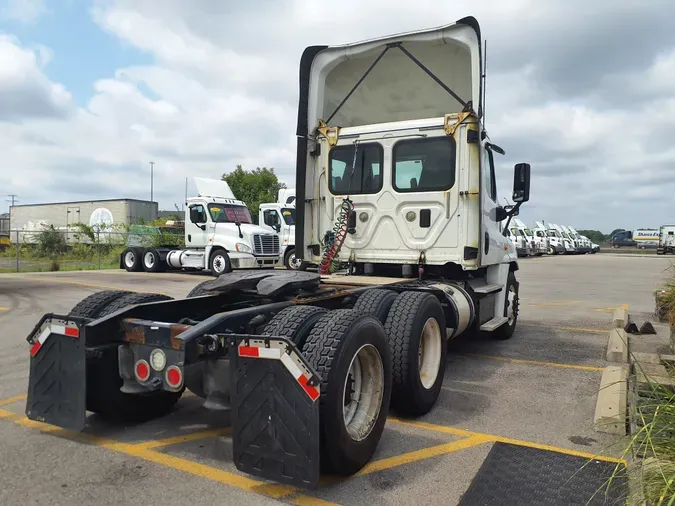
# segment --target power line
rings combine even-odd
[[[14,206],[16,201],[18,201],[17,197],[19,196],[16,194],[7,194],[4,196],[7,196],[11,198],[11,200],[7,200],[7,202],[10,202],[12,207]]]

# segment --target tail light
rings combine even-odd
[[[150,367],[147,361],[143,360],[138,360],[135,365],[135,375],[138,381],[143,382],[148,381],[150,374]]]
[[[183,380],[183,374],[180,368],[174,365],[167,367],[165,375],[165,379],[167,384],[172,388],[178,388],[182,386]]]

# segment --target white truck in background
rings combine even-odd
[[[539,253],[532,233],[522,221],[517,218],[513,218],[511,223],[507,232],[507,237],[511,239],[516,248],[517,253],[519,257],[533,256]]]
[[[560,233],[552,227],[552,225],[543,221],[535,221],[535,235],[541,242],[542,236],[546,239],[547,249],[547,255],[555,255],[565,253],[565,248],[564,243]]]
[[[196,177],[194,181],[198,191],[198,196],[187,198],[185,213],[184,238],[185,247],[159,245],[145,246],[128,246],[120,256],[120,267],[130,272],[139,271],[156,272],[174,269],[179,270],[210,270],[214,277],[238,269],[275,268],[280,262],[280,245],[279,236],[253,224],[250,213],[246,205],[235,197],[226,181]]]
[[[534,240],[536,249],[540,255],[543,254],[556,254],[556,250],[551,247],[551,242],[545,227],[542,222],[535,221],[535,225],[532,230]]]
[[[675,225],[661,225],[659,232],[659,241],[656,253],[660,255],[667,254],[675,254]]]
[[[295,190],[291,189],[283,189],[279,191],[278,200],[276,203],[265,203],[260,205],[258,217],[258,223],[260,227],[271,232],[278,234],[280,238],[280,253],[283,263],[288,270],[304,270],[308,267],[308,263],[297,258],[295,250],[295,240],[296,234],[295,225],[296,221],[295,194]]]
[[[574,240],[575,246],[577,253],[585,254],[591,252],[591,246],[590,241],[579,234],[573,227],[567,226],[566,229],[570,237]]]

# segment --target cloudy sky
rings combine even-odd
[[[520,214],[528,224],[538,219],[608,232],[617,227],[636,228],[675,222],[675,29],[675,3],[671,0],[491,0],[481,1],[417,0],[398,4],[389,0],[346,0],[331,3],[302,0],[161,0],[0,0],[0,194],[18,193],[20,203],[28,203],[122,197],[150,198],[149,161],[155,161],[155,197],[163,210],[182,205],[186,176],[217,177],[235,167],[273,166],[284,182],[294,185],[295,132],[299,57],[307,45],[343,43],[449,23],[471,14],[481,23],[488,46],[487,128],[492,140],[507,151],[499,160],[500,195],[509,197],[513,164],[523,161],[532,163],[532,197]],[[0,197],[0,212],[6,211],[5,197]]]

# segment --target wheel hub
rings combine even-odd
[[[440,369],[443,342],[440,326],[435,318],[429,318],[423,327],[418,350],[418,365],[420,380],[424,388],[428,390],[432,388],[441,372]]]
[[[352,359],[343,389],[343,418],[346,431],[353,440],[360,441],[366,438],[374,427],[380,412],[384,390],[384,369],[381,357],[377,348],[370,344],[366,344],[359,349]]]

